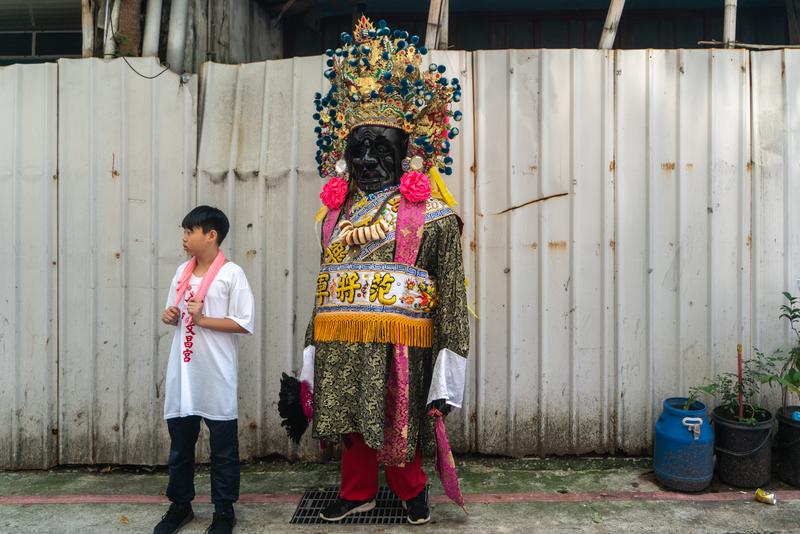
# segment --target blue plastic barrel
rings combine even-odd
[[[709,486],[713,478],[714,466],[714,434],[708,420],[707,407],[697,400],[691,405],[689,410],[682,409],[687,398],[674,397],[663,400],[663,410],[655,426],[654,459],[654,470],[657,477],[664,486],[681,491],[693,492],[702,490]]]

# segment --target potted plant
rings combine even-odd
[[[782,407],[777,411],[778,429],[775,440],[777,470],[781,480],[792,485],[800,486],[800,406],[789,404],[790,395],[800,395],[800,325],[800,300],[788,292],[784,292],[787,303],[781,306],[781,319],[786,319],[795,338],[794,347],[786,351],[778,350],[770,358],[772,368],[760,378],[764,383],[778,384],[781,389]]]
[[[717,454],[716,472],[720,480],[731,485],[742,487],[757,487],[765,485],[771,480],[771,447],[772,413],[757,404],[757,398],[763,383],[761,379],[770,369],[770,360],[763,357],[762,353],[756,352],[754,357],[742,362],[742,345],[738,345],[738,373],[720,373],[711,380],[693,389],[694,394],[703,393],[716,398],[720,404],[712,411],[712,418],[715,428],[715,450]]]

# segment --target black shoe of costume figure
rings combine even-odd
[[[214,512],[212,522],[206,531],[206,534],[231,534],[236,523],[235,514],[232,505],[226,506],[217,505]]]
[[[172,503],[169,508],[160,521],[154,528],[154,534],[172,534],[178,531],[182,527],[191,521],[194,516],[191,504],[186,504]]]
[[[339,498],[324,509],[320,514],[320,518],[326,521],[339,521],[350,515],[369,511],[375,508],[375,500],[365,501],[352,501]]]
[[[428,523],[431,519],[430,509],[428,503],[428,492],[426,487],[415,497],[402,503],[403,508],[407,510],[407,521],[413,525],[419,525]]]

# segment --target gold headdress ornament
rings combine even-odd
[[[325,97],[318,92],[315,97],[317,128],[317,160],[319,173],[324,178],[345,174],[346,168],[343,160],[346,140],[353,128],[365,125],[381,125],[399,128],[409,134],[409,145],[405,168],[428,173],[436,190],[453,202],[438,173],[451,174],[450,140],[460,133],[452,123],[461,119],[461,112],[450,110],[450,102],[458,102],[462,96],[458,78],[447,79],[444,65],[431,64],[427,69],[420,70],[423,55],[427,54],[426,48],[419,45],[419,37],[400,30],[391,31],[383,20],[379,21],[377,29],[367,17],[362,16],[351,35],[345,32],[341,34],[342,47],[326,50],[327,68],[325,75],[332,84]]]

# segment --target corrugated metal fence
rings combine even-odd
[[[466,406],[447,420],[457,450],[511,455],[616,451],[639,453],[651,444],[653,423],[664,397],[681,393],[716,371],[734,369],[736,342],[772,349],[790,340],[777,318],[781,290],[796,290],[800,273],[800,215],[791,209],[800,199],[800,54],[796,51],[586,51],[439,52],[432,58],[463,78],[465,120],[456,147],[456,167],[449,184],[460,201],[471,306],[476,310]],[[59,463],[165,463],[166,443],[161,394],[170,330],[158,322],[170,276],[181,257],[177,224],[194,202],[213,203],[228,212],[232,225],[225,252],[244,267],[257,296],[259,333],[243,342],[240,364],[240,433],[243,458],[274,454],[314,456],[317,448],[309,439],[295,451],[280,428],[275,406],[280,372],[298,367],[318,259],[313,222],[321,182],[315,172],[311,93],[325,87],[322,58],[300,58],[237,66],[205,64],[198,107],[194,80],[183,86],[171,72],[148,82],[119,61],[80,60],[0,69],[0,189],[7,209],[0,211],[8,236],[1,257],[0,348],[1,400],[0,467],[42,467]],[[134,64],[144,75],[158,73],[157,64],[139,59]]]

